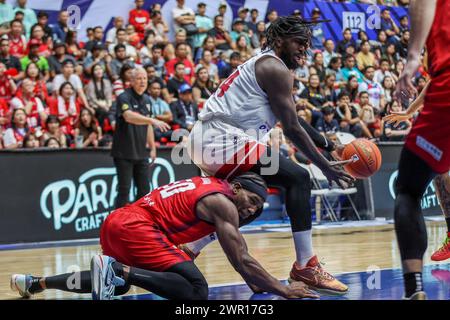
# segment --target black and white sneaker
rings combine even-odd
[[[122,278],[116,277],[112,265],[116,260],[108,256],[102,255],[95,255],[91,260],[91,267],[90,271],[91,273],[92,295],[92,300],[112,300],[114,296],[115,287],[125,285],[125,282]]]
[[[10,279],[10,286],[11,290],[18,293],[21,297],[25,298],[29,298],[34,294],[30,292],[30,290],[33,280],[34,277],[30,276],[32,275],[18,274],[13,274]]]

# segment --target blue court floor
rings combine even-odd
[[[338,275],[337,278],[349,286],[349,292],[343,296],[330,296],[322,295],[320,299],[327,300],[397,300],[402,298],[403,292],[402,273],[400,269],[388,269],[373,273],[359,272],[349,273]],[[424,268],[424,274],[423,274],[425,290],[430,300],[450,300],[450,264],[439,265],[429,265]],[[272,294],[253,294],[246,284],[235,284],[231,285],[214,286],[210,288],[209,300],[277,300],[282,298]],[[161,298],[152,294],[142,294],[138,295],[131,295],[122,297],[122,299],[133,300],[160,300]]]

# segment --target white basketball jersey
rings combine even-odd
[[[238,66],[237,70],[226,79],[211,97],[207,101],[203,109],[199,115],[199,120],[203,121],[214,120],[221,121],[243,130],[254,130],[260,133],[267,132],[276,124],[277,120],[271,109],[266,93],[262,90],[257,82],[255,72],[255,64],[257,60],[264,56],[269,55],[273,56],[282,61],[271,51],[265,51],[253,57],[243,64]]]

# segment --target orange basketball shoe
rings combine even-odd
[[[290,276],[288,280],[290,283],[296,281],[302,281],[312,289],[324,294],[341,295],[348,293],[348,287],[323,269],[318,260],[317,256],[313,256],[308,262],[306,266],[302,268],[295,262],[290,273]]]
[[[450,233],[448,233],[446,238],[444,241],[443,245],[431,256],[431,260],[436,261],[442,261],[450,258]]]

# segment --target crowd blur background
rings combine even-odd
[[[130,11],[128,20],[118,17],[114,18],[114,26],[106,32],[99,26],[89,26],[86,31],[89,40],[80,42],[77,31],[68,26],[69,12],[61,10],[56,24],[49,24],[49,14],[44,11],[35,11],[27,7],[27,0],[18,0],[16,8],[0,0],[0,149],[41,148],[85,148],[110,147],[115,126],[115,100],[130,84],[131,70],[137,66],[144,67],[148,75],[148,92],[152,102],[152,116],[169,124],[173,130],[163,133],[155,129],[155,140],[161,145],[174,146],[171,135],[175,129],[191,129],[205,102],[225,79],[231,75],[238,66],[260,52],[265,42],[265,31],[278,16],[277,11],[269,8],[265,16],[261,16],[257,9],[241,7],[232,22],[225,18],[227,4],[221,3],[215,16],[206,15],[208,2],[198,3],[197,7],[188,7],[183,0],[178,0],[171,13],[175,31],[174,41],[169,41],[168,33],[171,27],[163,17],[160,3],[145,8],[143,0],[136,0],[134,9]],[[383,122],[382,116],[407,109],[408,101],[399,104],[393,97],[395,85],[405,65],[410,34],[408,15],[403,16],[397,24],[391,17],[390,6],[409,6],[407,0],[359,1],[333,1],[336,2],[382,4],[380,29],[373,40],[362,30],[355,34],[349,29],[343,30],[339,41],[325,38],[322,19],[326,18],[319,8],[312,9],[311,16],[303,17],[299,9],[291,14],[308,20],[319,21],[312,28],[312,46],[297,69],[292,71],[294,82],[292,93],[298,116],[303,118],[324,135],[336,140],[336,133],[342,132],[379,141],[402,141],[412,126],[408,120],[394,126]],[[296,151],[279,128],[273,131],[271,142],[292,158]],[[419,93],[425,87],[428,77],[426,70],[426,53],[414,80]]]

